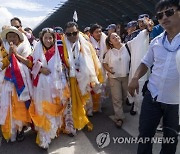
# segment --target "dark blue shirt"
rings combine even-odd
[[[124,42],[126,43],[131,40],[139,34],[140,30],[141,29],[139,29],[135,31],[129,35],[126,36]]]

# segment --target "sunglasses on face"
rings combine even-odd
[[[79,31],[68,33],[67,31],[66,35],[67,37],[76,36],[77,36],[78,32]]]
[[[168,9],[168,10],[161,12],[157,13],[156,16],[157,20],[161,20],[163,17],[165,13],[166,17],[169,17],[173,15],[174,15],[174,14],[176,10],[172,9]]]
[[[22,26],[13,26],[17,28],[17,29],[21,27]]]
[[[52,32],[53,34],[54,30],[51,28],[44,28],[43,27],[42,32],[46,31],[44,32]]]

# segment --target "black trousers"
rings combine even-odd
[[[175,154],[176,152],[176,148],[178,141],[178,133],[179,117],[178,113],[179,109],[179,105],[174,105],[158,102],[152,98],[151,93],[147,91],[144,97],[142,104],[139,122],[139,137],[144,139],[147,138],[153,138],[156,132],[156,129],[159,123],[161,118],[163,117],[163,137],[166,138],[171,138],[175,140],[170,143],[162,143],[160,154]],[[141,142],[139,143],[137,153],[140,154],[152,154],[152,146],[153,144],[150,140],[149,142],[143,143]]]

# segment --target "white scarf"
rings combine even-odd
[[[47,68],[52,72],[48,75],[45,75],[41,73],[39,76],[37,87],[34,87],[34,101],[38,114],[42,115],[43,114],[42,105],[43,104],[39,103],[45,100],[49,102],[53,102],[53,98],[58,97],[62,98],[61,99],[61,101],[63,96],[62,92],[67,83],[66,80],[66,78],[64,73],[62,70],[62,62],[57,48],[57,44],[55,44],[55,52],[54,54],[48,62],[47,61],[43,51],[43,48],[41,42],[38,42],[35,48],[35,50],[33,54],[33,62],[34,66],[36,66],[38,62],[38,66],[40,67],[33,67],[32,72],[32,73],[35,78],[37,74],[33,74],[40,71],[41,65],[42,66]]]
[[[103,62],[103,57],[104,55],[107,51],[107,49],[105,41],[107,37],[102,31],[101,39],[100,37],[100,42],[98,42],[91,36],[90,35],[90,40],[93,45],[93,46],[95,49],[99,48],[100,52],[99,50],[99,55],[97,52],[97,55],[101,63]]]
[[[70,77],[76,77],[79,87],[81,91],[82,95],[84,95],[88,92],[90,88],[89,87],[91,82],[94,82],[95,84],[99,84],[99,82],[97,78],[93,61],[91,51],[89,46],[89,42],[81,35],[83,34],[79,34],[79,39],[72,45],[65,35],[65,41],[69,58],[70,72]],[[82,51],[81,53],[80,49],[81,47]]]
[[[128,42],[127,43],[128,46],[131,52],[131,64],[129,76],[129,82],[130,82],[136,71],[141,62],[141,60],[147,52],[149,45],[149,36],[147,30],[143,30],[132,40]],[[135,97],[130,97],[132,96],[128,95],[128,100],[129,98],[130,103],[135,102],[135,108],[137,108],[138,103],[143,99],[142,95],[142,91],[141,93],[144,84],[148,77],[146,72],[146,74],[140,79],[139,80],[139,94],[136,94]]]

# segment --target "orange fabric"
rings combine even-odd
[[[46,113],[47,113],[52,116],[60,116],[63,112],[65,108],[66,107],[61,104],[60,103],[60,99],[58,98],[56,98],[54,99],[56,103],[50,103],[46,101],[44,101],[42,102],[43,112]]]
[[[76,78],[71,77],[70,80],[71,90],[72,106],[72,113],[73,117],[74,127],[75,128],[79,130],[84,128],[85,125],[90,124],[91,124],[91,125],[88,125],[89,128],[93,128],[92,127],[92,124],[90,123],[86,115],[86,113],[84,107],[86,101],[85,97],[83,98],[81,94],[80,90],[78,86]]]
[[[9,140],[11,137],[11,126],[10,113],[10,109],[8,109],[7,118],[6,116],[5,124],[1,126],[2,133],[4,138],[7,140]]]
[[[46,115],[39,115],[35,112],[35,108],[34,103],[31,103],[29,110],[30,114],[31,117],[35,125],[36,126],[41,128],[46,131],[49,131],[51,127],[51,123],[50,122],[45,116]]]
[[[64,89],[63,93],[63,97],[67,98],[71,98],[70,97],[71,93],[70,95],[70,90],[68,86],[68,84]]]
[[[18,97],[16,92],[14,88],[12,100],[12,115],[14,119],[19,120],[25,122],[31,122],[31,119],[28,111],[26,107],[24,102],[22,101],[18,101]]]
[[[12,118],[16,119],[14,120],[19,120],[25,123],[31,122],[31,119],[28,111],[25,106],[25,103],[21,101],[18,101],[18,97],[14,87],[13,94],[11,102],[12,108]],[[5,124],[1,126],[2,132],[5,139],[8,140],[11,138],[11,122],[10,113],[10,109],[8,109],[7,118],[6,116]]]
[[[92,96],[93,106],[93,110],[94,112],[98,112],[100,108],[100,104],[101,94],[99,94],[93,93]]]
[[[79,129],[83,129],[87,124],[88,130],[92,130],[93,128],[93,126],[89,121],[86,115],[86,113],[84,107],[84,106],[89,95],[82,96],[79,88],[77,82],[76,78],[72,77],[70,77],[70,89],[71,93],[72,107],[72,113],[74,125],[74,128]],[[69,66],[69,59],[66,45],[63,37],[62,39],[64,52],[64,55],[66,66],[70,67]],[[82,50],[81,51],[82,53]]]
[[[7,67],[9,66],[10,62],[8,58],[8,55],[4,47],[1,47],[0,50],[0,56],[2,57],[2,61],[1,62],[3,63],[2,70],[3,70]]]
[[[9,66],[10,62],[8,58],[6,57],[4,57],[1,62],[3,63],[2,70],[3,70],[7,67]]]
[[[39,145],[40,144],[39,133],[37,133],[36,139],[36,143]]]

